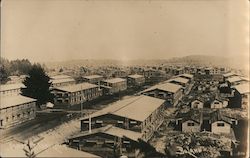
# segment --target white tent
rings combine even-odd
[[[47,103],[46,104],[46,108],[53,108],[54,106],[54,104],[50,102],[49,102]]]

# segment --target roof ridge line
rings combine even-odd
[[[130,102],[123,106],[111,112],[114,113],[124,108],[132,103],[133,103],[143,97],[143,95],[141,95],[141,96],[131,102]]]

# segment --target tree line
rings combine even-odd
[[[13,75],[18,76],[23,75],[27,75],[30,70],[31,70],[32,66],[31,62],[27,59],[18,60],[20,59],[10,61],[7,59],[1,58],[0,61],[0,75],[1,73],[0,80],[1,84],[3,84],[7,82],[8,81],[8,77]]]
[[[7,59],[1,57],[0,60],[0,82],[1,84],[5,84],[8,80],[9,75],[10,76],[14,76],[27,75],[31,69],[34,64],[33,64],[27,59],[23,59],[11,60],[11,61]],[[40,66],[46,70],[47,70],[46,66],[44,64]],[[39,65],[41,64],[35,63],[37,66],[37,64]]]
[[[28,59],[24,59],[20,60],[19,59],[11,61],[7,60],[8,59],[1,58],[0,71],[1,84],[3,84],[7,82],[9,76],[14,75],[18,76],[21,75],[27,75],[23,82],[25,86],[25,88],[21,88],[21,94],[25,96],[37,99],[37,104],[38,108],[41,105],[45,104],[49,101],[53,102],[53,95],[51,92],[51,88],[50,90],[51,84],[50,77],[46,74],[44,64],[43,66],[38,63],[36,63],[32,64]]]

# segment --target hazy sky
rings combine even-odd
[[[177,0],[143,0],[137,1],[117,0],[90,0],[86,1],[82,0],[4,0],[2,6],[2,40],[1,55],[9,59],[23,58],[27,58],[33,61],[46,61],[78,59],[88,59],[92,58],[99,59],[107,58],[115,59],[119,58],[124,59],[137,59],[141,58],[146,59],[159,59],[197,54],[240,56],[248,57],[247,37],[248,33],[248,13],[247,0]]]

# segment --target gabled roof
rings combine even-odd
[[[182,120],[182,122],[187,122],[185,121],[191,120],[195,122],[200,123],[202,122],[202,113],[200,111],[196,110],[191,110],[186,113],[181,113],[179,112],[176,117],[177,118],[181,118]]]
[[[151,87],[141,92],[142,93],[150,91],[157,89],[164,91],[171,92],[171,93],[175,93],[182,88],[182,86],[171,83],[165,82],[166,83],[159,84]]]
[[[85,82],[84,83],[71,85],[60,87],[53,88],[56,90],[56,89],[59,90],[69,92],[76,92],[92,88],[98,87],[97,85]]]
[[[113,83],[122,82],[126,81],[126,79],[118,78],[114,78],[110,79],[104,80],[104,82]]]
[[[120,128],[119,128],[111,125],[107,125],[107,126],[99,128],[93,129],[92,129],[90,134],[89,131],[82,131],[78,134],[68,138],[69,139],[73,139],[75,138],[87,136],[98,133],[103,133],[114,136],[118,137],[123,138],[123,137],[128,138],[134,141],[138,141],[138,139],[142,137],[142,133],[136,132],[133,131]]]
[[[224,101],[221,99],[216,98],[210,103],[213,103],[217,101],[222,103]]]
[[[1,84],[0,86],[0,90],[1,92],[4,91],[16,89],[20,89],[25,87],[25,85],[21,83],[17,83],[15,84]]]
[[[229,81],[231,83],[241,81],[246,81],[246,80],[238,76],[234,76],[227,79],[227,81]]]
[[[127,77],[134,78],[140,78],[144,77],[144,76],[136,74],[132,75],[130,75]]]
[[[223,74],[224,77],[236,76],[237,75],[231,72]]]
[[[13,96],[1,96],[0,99],[0,109],[6,108],[14,106],[23,104],[33,102],[37,100],[32,98],[31,98],[20,95],[17,95]]]
[[[53,79],[57,80],[55,79],[60,79],[73,78],[71,76],[65,75],[55,75],[57,76],[53,76],[49,77],[53,80]]]
[[[51,80],[52,84],[63,83],[68,82],[72,82],[76,81],[72,78],[64,78],[62,79],[55,79]]]
[[[111,114],[119,116],[128,118],[134,120],[143,122],[149,115],[162,105],[165,101],[165,100],[160,99],[152,97],[142,95],[140,96],[136,96],[116,102],[103,109],[96,112],[92,114],[91,115],[92,118],[107,114]],[[90,117],[85,117],[82,119],[87,119]]]
[[[243,83],[245,84],[240,84],[233,87],[241,94],[245,94],[250,93],[250,84],[248,83]]]
[[[82,77],[88,79],[102,78],[103,78],[103,76],[97,75],[91,75],[87,76]]]
[[[174,78],[167,81],[169,82],[174,81],[176,82],[183,83],[185,84],[188,83],[189,80],[185,78],[180,77],[176,77],[178,78]]]
[[[231,118],[230,118],[226,116],[222,113],[220,112],[222,111],[218,110],[213,112],[210,114],[210,119],[212,123],[216,122],[217,121],[223,121],[227,123],[232,124],[232,122]]]
[[[191,74],[181,74],[177,76],[182,77],[183,77],[191,79],[193,78],[193,75]]]
[[[199,101],[203,103],[205,102],[204,98],[200,97],[195,98],[192,102],[197,101]]]

